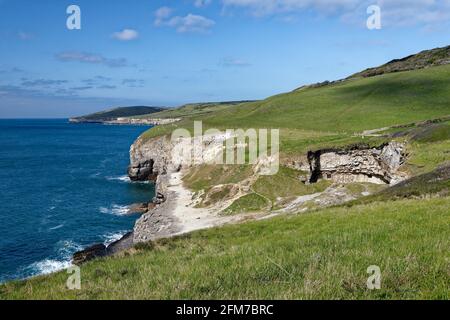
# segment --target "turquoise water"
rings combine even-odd
[[[137,217],[125,215],[126,206],[134,203],[150,201],[154,194],[154,186],[149,183],[132,183],[127,179],[126,170],[129,163],[129,147],[138,136],[149,127],[131,126],[106,126],[98,124],[69,124],[67,120],[0,120],[0,278],[0,282],[55,271],[68,266],[72,253],[89,245],[102,242],[106,244],[118,239],[132,228]]]

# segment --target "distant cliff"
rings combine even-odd
[[[117,121],[117,119],[122,118],[134,117],[152,114],[155,113],[166,110],[165,108],[159,107],[137,106],[131,107],[121,107],[99,112],[83,116],[71,118],[69,122],[76,123],[101,123]]]

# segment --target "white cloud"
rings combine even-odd
[[[450,0],[341,0],[222,0],[225,9],[230,10],[239,8],[244,9],[256,16],[279,15],[283,15],[312,10],[320,14],[333,15],[341,17],[343,21],[360,22],[365,25],[366,12],[367,6],[375,4],[380,5],[382,12],[382,17],[384,25],[414,25],[419,24],[428,25],[450,21]]]
[[[173,10],[171,8],[167,7],[162,7],[155,11],[155,19],[154,23],[156,26],[160,26],[163,25],[165,20],[171,16]]]
[[[128,41],[132,40],[137,39],[139,35],[137,31],[132,29],[125,29],[119,32],[116,32],[112,34],[112,38],[122,41]]]
[[[66,52],[61,52],[56,55],[56,59],[62,62],[77,62],[91,64],[102,64],[109,67],[115,68],[124,67],[128,66],[128,61],[124,58],[107,58],[101,55],[82,52],[74,51],[70,51]]]
[[[326,12],[331,12],[337,9],[347,8],[351,8],[358,4],[359,0],[222,0],[224,7],[236,7],[247,8],[253,14],[259,16],[283,13],[289,13],[291,12],[309,9],[317,9]]]
[[[208,31],[211,27],[215,25],[214,21],[199,15],[188,14],[184,17],[177,16],[170,19],[167,23],[168,26],[176,28],[177,32],[183,33],[188,32],[198,32],[203,33]]]
[[[165,26],[175,28],[179,33],[194,32],[204,33],[208,32],[211,27],[215,25],[215,21],[199,15],[189,14],[185,16],[177,16],[171,17],[172,13],[172,9],[167,7],[163,7],[158,9],[155,13],[155,20],[154,22],[155,26]]]

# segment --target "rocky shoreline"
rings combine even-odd
[[[252,181],[248,181],[236,186],[237,192],[231,197],[206,208],[198,208],[195,194],[183,186],[183,177],[193,165],[212,163],[217,156],[217,151],[222,149],[227,137],[222,135],[202,136],[201,141],[193,141],[197,138],[180,138],[174,141],[165,136],[157,137],[147,140],[139,137],[130,148],[130,165],[128,169],[128,175],[131,181],[151,181],[155,183],[155,196],[150,203],[130,206],[130,211],[142,214],[135,224],[133,231],[127,234],[121,239],[108,246],[98,244],[76,253],[72,263],[81,264],[92,259],[111,255],[130,248],[136,244],[171,237],[196,230],[209,228],[248,219],[251,214],[255,220],[272,214],[305,210],[304,204],[312,199],[311,195],[300,197],[286,204],[286,210],[280,210],[274,213],[244,214],[233,216],[226,216],[219,214],[245,193]],[[353,182],[367,182],[381,184],[395,184],[407,178],[405,174],[399,170],[406,156],[403,143],[391,142],[377,147],[361,146],[345,149],[333,149],[310,151],[301,162],[292,161],[283,165],[310,172],[310,176],[305,178],[305,183],[315,183],[318,179],[331,180],[333,185],[322,193],[313,195],[326,205],[336,204],[353,199],[341,185]],[[254,183],[259,175],[258,164],[252,177]],[[200,142],[203,146],[198,151],[194,146]],[[188,155],[193,159],[184,159]]]
[[[151,181],[155,183],[155,196],[149,204],[139,204],[133,207],[143,215],[136,221],[134,229],[119,240],[107,246],[103,244],[97,244],[78,252],[74,254],[72,263],[79,265],[96,258],[109,256],[130,248],[137,243],[146,242],[178,235],[196,230],[208,228],[242,220],[244,216],[225,217],[218,214],[236,199],[231,199],[227,202],[208,208],[197,208],[192,192],[183,186],[182,178],[189,166],[182,167],[185,160],[181,154],[177,155],[176,151],[178,147],[193,145],[190,139],[173,142],[167,137],[163,136],[144,141],[140,138],[130,147],[130,165],[128,169],[128,174],[131,181]],[[203,137],[202,142],[204,147],[203,152],[196,155],[197,159],[196,163],[205,163],[214,159],[217,148],[221,148],[226,137],[210,136],[212,137]]]
[[[181,121],[181,119],[177,118],[163,118],[165,119],[157,118],[119,118],[113,119],[97,120],[93,120],[81,118],[70,118],[68,122],[76,124],[85,123],[99,124],[110,125],[150,125],[155,126],[169,124]]]

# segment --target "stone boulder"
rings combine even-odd
[[[107,247],[103,244],[96,244],[81,251],[77,252],[73,255],[72,263],[79,266],[83,264],[96,258],[105,257],[107,254]]]

